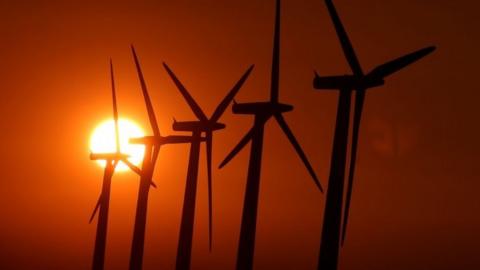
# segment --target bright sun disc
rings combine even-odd
[[[135,122],[125,119],[119,119],[120,148],[122,153],[131,156],[127,159],[132,163],[137,166],[142,162],[145,149],[143,145],[136,145],[128,143],[130,138],[144,137],[144,132]],[[108,120],[99,124],[92,133],[90,140],[90,149],[91,153],[101,154],[102,153],[116,153],[115,125],[113,120]],[[116,166],[116,171],[125,171],[129,170],[128,166],[121,162]],[[105,167],[106,163],[104,160],[98,160],[97,162],[100,166]]]

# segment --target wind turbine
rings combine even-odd
[[[318,269],[336,269],[338,264],[338,257],[340,242],[340,232],[342,228],[342,245],[345,238],[352,192],[358,142],[359,130],[366,90],[383,85],[386,77],[400,70],[424,57],[434,51],[436,47],[427,47],[376,67],[370,73],[364,74],[352,45],[334,6],[332,0],[325,0],[329,12],[346,58],[354,75],[320,77],[317,73],[314,80],[315,89],[340,90],[336,124],[327,196],[324,217]],[[349,174],[342,227],[342,209],[348,139],[351,93],[356,90],[353,125]]]
[[[109,203],[110,199],[111,181],[116,167],[120,161],[124,162],[129,168],[138,174],[141,174],[140,170],[127,159],[129,155],[122,154],[119,139],[118,114],[113,66],[111,59],[110,61],[111,83],[112,90],[113,110],[115,130],[116,152],[112,153],[94,153],[90,154],[90,160],[105,160],[106,162],[103,179],[102,190],[96,205],[89,221],[91,223],[93,220],[98,210],[99,210],[94,252],[92,270],[100,270],[104,269],[104,263],[106,244],[108,221]]]
[[[276,13],[271,82],[271,91],[270,100],[266,102],[249,103],[239,104],[235,103],[232,111],[236,114],[251,114],[255,116],[253,126],[221,164],[220,169],[224,166],[234,157],[251,141],[251,147],[248,174],[243,209],[240,237],[237,256],[236,269],[243,270],[253,269],[253,261],[255,242],[256,225],[259,191],[264,129],[265,125],[270,118],[275,118],[281,128],[293,146],[306,167],[318,188],[323,192],[321,185],[303,150],[283,117],[283,113],[293,110],[293,106],[285,104],[279,103],[279,99],[280,43],[280,0],[276,1]]]
[[[192,133],[192,137],[189,161],[181,223],[179,240],[176,263],[176,269],[190,269],[191,255],[193,236],[195,212],[196,190],[198,175],[198,169],[200,153],[200,145],[202,141],[206,141],[207,168],[208,176],[209,233],[209,248],[212,249],[212,174],[211,169],[213,136],[213,132],[225,128],[224,124],[217,122],[242,86],[252,71],[253,64],[228,93],[227,95],[217,107],[212,116],[209,119],[200,107],[190,94],[186,88],[179,80],[171,69],[164,63],[164,67],[183,96],[195,115],[199,121],[179,122],[175,121],[173,125],[173,130],[178,131],[187,131]],[[205,133],[205,138],[202,138],[202,133]]]
[[[149,191],[155,166],[160,150],[163,145],[172,144],[190,143],[193,137],[187,136],[161,136],[157,121],[141,68],[137,55],[133,46],[131,47],[137,71],[137,72],[145,102],[150,124],[153,132],[153,136],[146,136],[142,138],[134,138],[129,141],[134,144],[141,144],[145,146],[145,153],[142,165],[135,220],[130,261],[130,270],[141,270],[143,261],[144,246],[147,211]]]

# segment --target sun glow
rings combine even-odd
[[[119,121],[120,147],[121,153],[129,155],[128,160],[135,165],[139,166],[143,159],[144,151],[145,150],[143,145],[134,145],[129,143],[129,138],[144,137],[144,131],[137,124],[130,120],[122,118]],[[98,125],[93,132],[90,139],[90,149],[91,153],[101,154],[102,153],[116,153],[115,127],[113,119],[102,122]],[[116,171],[126,171],[130,169],[121,161],[116,168]],[[105,167],[107,161],[101,160],[96,161],[100,166]]]

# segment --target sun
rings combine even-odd
[[[145,136],[143,130],[134,122],[128,119],[120,118],[119,121],[120,146],[121,152],[130,156],[128,160],[135,165],[139,166],[143,159],[145,149],[143,145],[134,145],[129,143],[129,138],[141,137]],[[113,118],[99,124],[92,133],[89,146],[91,153],[116,153],[115,127]],[[121,161],[116,168],[116,171],[126,171],[130,169]],[[97,163],[104,168],[106,166],[106,162],[102,160],[98,160]]]

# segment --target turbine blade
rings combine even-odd
[[[111,178],[114,172],[116,164],[116,162],[113,162],[112,164],[112,160],[106,160],[107,163],[104,171],[103,182],[104,185],[106,181],[109,178]],[[93,220],[95,216],[98,211],[101,204],[104,199],[104,197],[103,190],[100,195],[96,205],[92,214],[89,220],[89,222],[90,224]]]
[[[141,176],[142,174],[142,170],[129,161],[127,158],[124,158],[120,160],[125,163],[130,169],[138,175]],[[151,186],[155,188],[157,188],[157,186],[153,180],[151,182]]]
[[[119,160],[114,160],[111,166],[112,166],[111,169],[110,173],[110,177],[113,177],[113,175],[115,171],[116,167],[119,163]]]
[[[160,151],[160,146],[156,145],[158,146],[154,146],[152,155],[151,160],[150,167],[151,165],[152,174],[153,176],[153,171],[155,168],[155,164],[158,158]],[[155,188],[157,188],[157,186],[153,180],[154,179],[150,179],[150,185]]]
[[[354,176],[356,164],[356,159],[358,147],[359,131],[365,97],[365,93],[366,93],[364,89],[358,89],[356,93],[355,102],[354,115],[352,136],[352,140],[350,161],[350,165],[348,177],[346,198],[345,205],[343,222],[342,231],[342,236],[341,243],[343,247],[346,236],[346,232],[348,224],[349,214],[350,209],[351,199],[353,188]]]
[[[116,95],[114,72],[112,60],[110,58],[110,63],[111,83],[112,91],[113,109],[114,119],[115,131],[116,149],[117,153],[121,152],[120,146],[119,131],[119,125],[118,121],[119,121],[118,111]]]
[[[297,140],[285,120],[281,114],[276,114],[275,117],[281,128],[295,149],[299,157],[300,157],[317,186],[323,194],[323,189],[312,167],[305,154]]]
[[[141,87],[145,102],[149,119],[152,129],[154,136],[158,137],[160,136],[160,132],[156,118],[151,100],[148,91],[144,78],[138,58],[134,48],[133,45],[131,47],[133,56],[134,58],[137,71],[138,77],[140,81]]]
[[[274,39],[273,52],[272,62],[271,79],[271,102],[278,102],[279,96],[279,89],[280,67],[280,24],[281,8],[281,4],[280,0],[277,0],[276,4],[275,27]]]
[[[156,146],[155,146],[153,150],[152,159],[152,164],[155,164],[158,158],[160,151],[160,147]]]
[[[210,121],[214,122],[218,121],[223,114],[226,109],[235,96],[243,85],[249,76],[255,65],[251,65],[244,75],[241,78],[230,91],[227,95],[222,101],[216,109],[211,118]]]
[[[347,34],[338,14],[332,0],[325,0],[329,13],[335,27],[337,35],[341,44],[344,54],[354,74],[358,76],[363,76],[363,72],[357,57],[350,40]]]
[[[152,152],[151,166],[150,164],[152,171],[152,176],[154,171],[156,162],[158,158],[160,151],[160,146],[156,145],[158,146],[154,146],[153,153]],[[153,179],[150,179],[151,182],[150,183],[152,186],[156,188],[157,187],[155,183],[154,184]]]
[[[127,165],[132,171],[139,175],[143,174],[142,173],[141,169],[136,166],[132,163],[126,158],[122,158],[121,161]]]
[[[92,222],[97,212],[98,211],[102,201],[103,194],[101,193],[98,199],[95,207],[93,211],[89,220],[89,225]]]
[[[158,146],[155,146],[152,155],[151,165],[152,167],[152,176],[153,174],[153,170],[155,169],[155,165],[159,155],[160,151],[160,146],[156,145]],[[150,185],[155,188],[157,188],[157,186],[153,180],[154,179],[150,179]]]
[[[191,143],[192,141],[192,137],[190,136],[186,136],[173,135],[164,137],[165,139],[164,145],[165,144],[176,144]]]
[[[377,67],[370,72],[368,76],[376,78],[382,79],[396,72],[417,61],[431,53],[436,49],[433,45],[432,47],[427,47],[419,50],[386,63]]]
[[[251,128],[251,129],[240,141],[234,148],[227,156],[222,162],[219,166],[219,168],[222,168],[234,158],[252,138],[254,132],[256,127],[255,126]]]
[[[209,222],[209,248],[210,252],[212,249],[213,227],[213,217],[212,219],[213,211],[212,212],[213,207],[212,180],[212,154],[213,136],[212,131],[207,131],[206,136],[206,144],[207,164],[208,186],[208,200]]]
[[[197,118],[202,121],[208,121],[207,117],[201,109],[199,105],[198,105],[185,87],[179,80],[173,72],[166,63],[163,63],[163,65],[169,75],[179,90]]]

